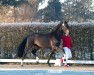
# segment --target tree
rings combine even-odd
[[[21,4],[27,1],[28,0],[0,0],[0,4],[3,5],[8,6],[12,6],[16,7]]]
[[[91,18],[89,17],[91,12],[90,9],[92,4],[92,0],[67,0],[62,4],[65,15],[64,14],[65,18],[68,17],[67,19],[70,20],[82,21],[86,21],[86,20]]]
[[[36,14],[38,10],[38,6],[40,2],[41,3],[45,0],[0,0],[0,10],[3,12],[0,12],[0,17],[2,21],[0,22],[20,22],[25,21],[23,22],[30,21],[35,21],[36,19]],[[12,13],[9,13],[10,12]],[[10,21],[11,20],[13,21]]]
[[[60,4],[59,0],[49,0],[48,2],[48,6],[42,10],[41,9],[42,13],[43,19],[42,17],[43,21],[47,22],[50,21],[54,21],[61,20],[61,2]]]
[[[16,22],[16,7],[17,7],[23,3],[27,2],[27,0],[0,0],[0,5],[8,7],[13,7],[13,9],[14,9],[12,14],[14,15],[14,22]]]

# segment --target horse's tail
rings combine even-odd
[[[25,37],[21,43],[19,45],[17,49],[17,55],[15,56],[19,57],[23,57],[24,51],[26,45],[27,39],[29,37]]]

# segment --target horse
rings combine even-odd
[[[56,50],[59,46],[60,44],[61,36],[67,28],[68,30],[69,28],[69,26],[67,22],[65,20],[64,22],[62,21],[56,26],[55,30],[54,30],[51,32],[44,34],[37,33],[33,33],[29,35],[26,36],[19,45],[17,49],[17,57],[18,57],[22,58],[22,62],[23,61],[27,53],[31,50],[32,54],[37,58],[35,59],[38,59],[38,55],[37,57],[36,53],[40,48],[51,48],[51,53],[48,58],[47,63],[50,68],[51,66],[49,62],[52,56]],[[20,65],[23,66],[23,65],[24,64]]]

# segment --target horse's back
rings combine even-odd
[[[45,34],[35,33],[34,34],[30,34],[28,38],[29,43],[30,42],[34,42],[32,43],[36,44],[41,47],[48,47],[50,44],[50,40],[51,38],[49,34]]]

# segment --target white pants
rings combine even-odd
[[[66,58],[65,64],[67,64],[68,59],[72,58],[72,54],[70,49],[67,47],[63,47],[65,55],[65,60]]]

